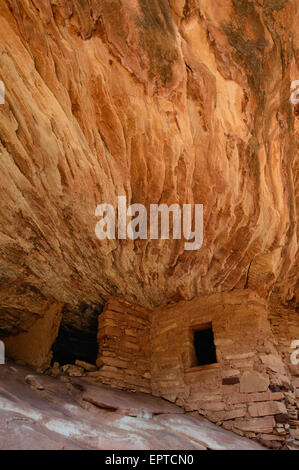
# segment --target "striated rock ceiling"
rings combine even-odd
[[[119,295],[150,308],[173,300],[190,299],[197,295],[249,287],[267,297],[274,289],[283,302],[294,298],[298,273],[298,107],[290,102],[291,82],[299,78],[299,2],[282,0],[78,0],[2,0],[0,7],[0,78],[6,86],[6,102],[0,109],[0,329],[7,332],[23,329],[52,302],[63,305],[66,311],[79,313],[91,307],[98,311],[106,295]],[[129,203],[154,204],[191,203],[204,204],[204,245],[199,251],[184,251],[184,240],[98,240],[95,235],[95,208],[102,203],[116,204],[118,195],[126,195]]]

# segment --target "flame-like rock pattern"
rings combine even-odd
[[[53,304],[67,312],[80,329],[80,313],[89,308],[97,310],[107,295],[117,295],[148,308],[172,301],[248,287],[267,297],[274,291],[282,302],[293,299],[296,291],[298,252],[298,106],[290,103],[291,83],[299,77],[298,1],[276,0],[99,0],[2,0],[0,10],[0,78],[6,86],[5,104],[0,106],[0,326],[2,333],[18,332],[27,328]],[[126,195],[129,203],[204,204],[204,245],[199,251],[184,251],[184,240],[98,240],[95,235],[95,209],[101,202],[116,205],[118,195]]]

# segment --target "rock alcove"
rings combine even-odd
[[[291,103],[291,84],[299,78],[298,0],[229,0],[225,1],[195,0],[79,0],[66,0],[38,2],[2,0],[0,10],[0,79],[5,86],[5,101],[0,107],[0,339],[4,341],[8,356],[49,374],[67,374],[65,366],[72,365],[71,372],[112,387],[151,394],[163,398],[239,434],[262,441],[272,448],[281,448],[291,441],[298,445],[298,366],[290,361],[293,341],[299,339],[298,304],[298,105]],[[184,250],[184,240],[97,240],[95,208],[102,202],[116,206],[118,197],[125,195],[129,204],[204,204],[204,239],[202,249],[192,252]],[[193,331],[198,331],[211,324],[217,360],[197,361]]]

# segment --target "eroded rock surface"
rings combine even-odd
[[[161,0],[83,0],[32,1],[2,0],[0,10],[0,78],[6,85],[6,103],[0,106],[0,326],[2,333],[21,332],[51,308],[62,309],[67,322],[80,329],[94,323],[93,311],[98,311],[106,295],[122,296],[132,302],[151,308],[171,300],[190,299],[197,295],[248,287],[267,297],[274,287],[282,301],[293,299],[296,287],[298,175],[298,112],[290,101],[290,83],[299,78],[298,0],[272,0],[257,1]],[[98,241],[95,236],[95,208],[102,202],[116,205],[118,195],[126,195],[129,203],[142,203],[147,207],[154,203],[202,203],[204,207],[204,246],[200,251],[184,252],[183,241]]]
[[[31,370],[14,364],[9,364],[0,368],[0,449],[46,450],[63,449],[95,449],[116,450],[120,449],[137,450],[204,450],[208,449],[219,450],[258,450],[263,448],[258,444],[217,427],[205,420],[196,418],[182,413],[181,409],[161,399],[141,394],[137,395],[119,391],[112,391],[103,386],[92,385],[83,379],[74,381],[70,378],[66,383],[44,375],[33,374]]]

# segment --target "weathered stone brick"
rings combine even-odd
[[[268,355],[260,355],[260,358],[264,365],[265,365],[270,369],[275,372],[279,373],[284,374],[286,369],[281,359],[278,355],[270,354]]]
[[[287,413],[283,413],[275,415],[275,419],[276,423],[283,424],[288,424],[290,417]]]
[[[227,401],[232,404],[245,403],[259,402],[268,401],[278,401],[282,400],[285,396],[281,393],[263,392],[259,393],[254,393],[246,394],[242,393],[238,394],[234,394],[228,397]]]
[[[240,381],[240,391],[241,393],[245,393],[262,392],[267,390],[269,386],[269,377],[266,375],[256,371],[247,371],[241,376]]]
[[[246,415],[247,411],[247,407],[243,407],[237,409],[226,411],[213,412],[209,412],[208,411],[207,416],[210,420],[214,422],[230,420],[238,418],[243,417]]]
[[[252,417],[260,417],[274,415],[287,413],[287,410],[285,406],[282,402],[278,402],[269,401],[265,402],[255,403],[251,405],[250,405],[248,409],[249,413]]]
[[[223,378],[222,381],[222,385],[234,385],[239,383],[240,382],[239,378],[235,377],[229,377],[227,378]]]
[[[239,429],[243,431],[248,432],[262,433],[267,434],[272,433],[273,429],[275,426],[275,422],[274,417],[270,416],[267,416],[267,417],[247,419],[240,420],[236,420],[233,425],[236,429]]]

